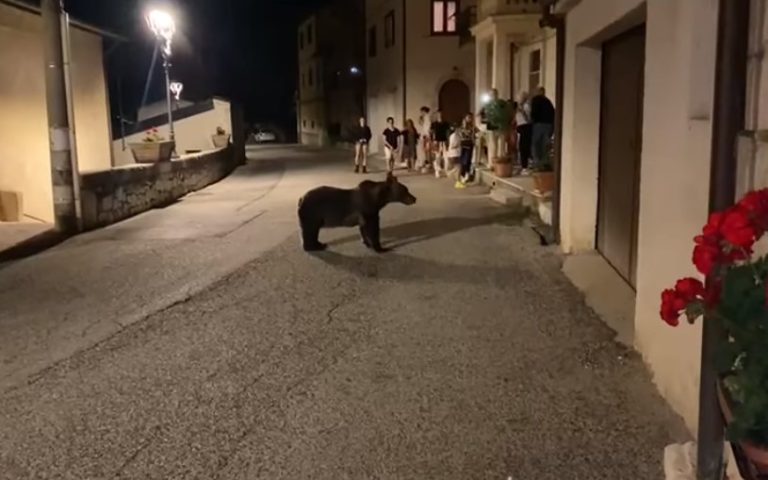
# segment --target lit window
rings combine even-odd
[[[458,0],[432,0],[432,34],[439,35],[452,35],[457,33],[457,14],[459,9]]]

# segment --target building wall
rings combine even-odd
[[[395,117],[397,125],[403,125],[406,119],[417,120],[421,106],[429,106],[434,112],[438,109],[440,88],[447,81],[454,78],[464,81],[470,89],[470,103],[474,96],[474,47],[470,44],[460,47],[458,36],[431,36],[431,2],[427,0],[408,0],[403,25],[403,0],[366,0],[366,43],[369,48],[369,34],[371,27],[376,26],[377,46],[377,56],[367,58],[367,117],[374,134],[371,151],[380,151],[384,148],[380,133],[385,129],[387,116]],[[388,12],[394,12],[395,22],[395,45],[386,49],[384,42],[385,18]],[[403,80],[403,29],[404,25],[406,29],[405,86]],[[461,2],[461,8],[467,8],[475,2]],[[405,112],[403,110],[403,91],[404,87],[406,98]]]
[[[390,116],[395,117],[397,125],[403,126],[406,118],[403,108],[403,7],[403,0],[366,0],[366,51],[367,65],[366,69],[367,87],[367,118],[374,135],[371,145],[371,152],[383,151],[383,141],[380,137],[386,126],[386,118]],[[394,12],[395,24],[395,44],[389,48],[384,48],[384,30],[385,16],[390,12]],[[377,54],[374,58],[369,55],[370,43],[370,31],[375,25],[376,31]],[[409,8],[406,14],[406,21],[410,15],[414,5],[424,0],[411,1],[406,3]],[[410,32],[406,41],[410,49],[412,36]],[[410,64],[412,68],[417,68],[415,64]]]
[[[44,55],[41,34],[42,23],[40,16],[0,4],[0,106],[0,133],[0,190],[20,191],[23,195],[24,213],[30,217],[46,221],[53,221],[52,190],[51,185],[44,68]],[[109,112],[103,63],[101,38],[93,34],[73,28],[71,33],[72,45],[72,71],[77,149],[81,170],[85,171],[100,168],[107,168],[111,165]]]
[[[430,32],[431,26],[431,1],[425,0],[416,2],[408,2],[409,6],[407,17],[408,38],[407,57],[407,116],[415,120],[418,116],[420,107],[425,105],[436,111],[439,106],[439,94],[441,86],[447,81],[455,78],[463,81],[470,89],[470,106],[474,97],[475,69],[475,53],[474,46],[470,44],[459,47],[459,36],[432,36]],[[475,2],[463,1],[459,7],[463,9],[471,6]]]
[[[658,314],[660,293],[679,277],[696,274],[691,263],[692,239],[699,231],[707,216],[713,83],[715,63],[716,0],[685,0],[674,2],[663,0],[618,0],[608,3],[598,0],[583,0],[567,15],[566,62],[565,75],[563,176],[561,232],[563,249],[569,253],[593,250],[595,245],[600,108],[601,62],[600,44],[606,40],[646,20],[646,55],[639,225],[637,290],[634,325],[636,348],[641,352],[661,393],[694,432],[696,427],[701,330],[699,325],[670,328],[661,321]]]
[[[220,99],[213,99],[214,109],[174,122],[178,154],[184,154],[189,151],[204,151],[214,149],[212,138],[218,126],[224,128],[228,133],[232,134],[232,119],[230,102]],[[112,142],[115,166],[122,166],[135,163],[130,148],[130,143],[140,143],[145,135],[144,131],[126,137],[125,141],[118,139]],[[159,134],[166,139],[170,137],[170,131],[167,123],[158,127]]]

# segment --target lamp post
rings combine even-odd
[[[157,40],[163,59],[163,66],[165,75],[167,110],[170,133],[170,140],[175,142],[175,134],[172,111],[170,71],[171,64],[170,59],[172,52],[172,40],[175,33],[175,23],[171,15],[166,12],[158,10],[153,10],[146,16],[147,24],[154,34]]]

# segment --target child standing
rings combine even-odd
[[[464,119],[461,126],[458,130],[460,149],[460,171],[459,178],[454,186],[460,189],[466,188],[466,184],[470,181],[472,166],[472,161],[477,130],[474,124],[474,118],[472,114],[467,114]]]

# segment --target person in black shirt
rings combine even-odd
[[[554,130],[555,109],[551,101],[546,97],[544,87],[539,87],[537,94],[530,100],[532,131],[532,155],[535,166],[539,166],[546,162]]]
[[[385,154],[385,158],[387,165],[388,171],[392,172],[394,169],[395,158],[399,150],[399,138],[401,133],[394,125],[394,117],[387,117],[387,128],[383,131]]]
[[[420,136],[412,119],[406,119],[405,127],[402,133],[402,156],[407,165],[409,171],[413,170],[417,157],[417,150]]]
[[[440,178],[441,174],[441,168],[447,171],[447,158],[448,142],[450,131],[450,124],[443,120],[441,112],[439,110],[436,114],[435,120],[431,126],[431,137],[437,153],[434,164],[434,171],[436,178]]]
[[[367,173],[367,163],[368,145],[372,137],[371,129],[367,126],[365,117],[360,117],[359,124],[354,131],[355,149],[355,162],[354,173],[360,173],[360,164],[362,160],[362,173]]]

